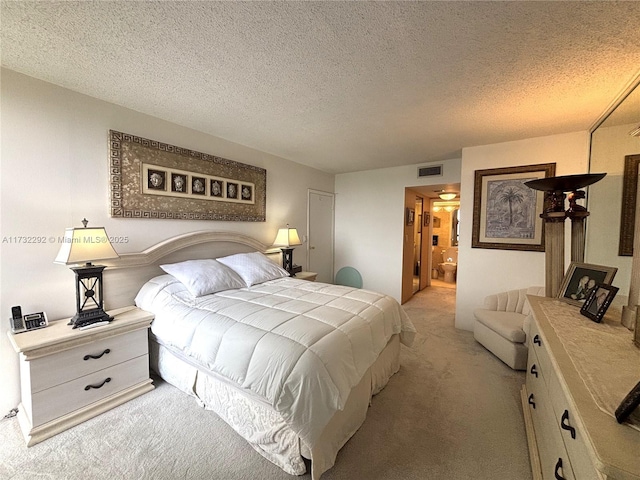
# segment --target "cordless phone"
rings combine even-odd
[[[45,327],[48,325],[48,320],[45,313],[41,312],[29,314],[23,316],[21,306],[15,306],[11,308],[12,315],[10,320],[11,322],[11,328],[13,333],[19,333]]]
[[[24,320],[22,314],[22,310],[20,306],[13,306],[11,309],[11,328],[14,334],[15,333],[21,332],[25,330]]]

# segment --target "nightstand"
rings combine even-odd
[[[301,280],[314,281],[316,280],[317,274],[316,272],[312,272],[303,271],[296,273],[294,278],[301,279]]]
[[[11,343],[20,356],[21,398],[18,415],[19,423],[28,446],[33,445],[154,389],[149,373],[148,344],[148,329],[154,315],[135,307],[126,307],[108,312],[115,319],[109,324],[85,330],[72,329],[67,319],[50,322],[49,327],[18,334],[7,333]]]

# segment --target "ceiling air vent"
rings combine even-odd
[[[432,166],[418,167],[418,177],[442,176],[443,165],[434,165]]]

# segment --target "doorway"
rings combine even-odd
[[[445,266],[440,264],[457,262],[457,250],[459,238],[459,226],[460,184],[440,184],[405,188],[405,214],[402,263],[402,289],[401,300],[403,304],[414,295],[428,287],[437,287],[456,288],[457,267]],[[451,257],[454,261],[447,261]],[[410,220],[415,216],[415,221]]]

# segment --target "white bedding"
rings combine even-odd
[[[342,409],[352,388],[358,383],[395,333],[406,346],[412,343],[415,330],[401,306],[391,297],[365,290],[285,278],[267,282],[247,288],[225,291],[196,298],[191,295],[185,286],[169,274],[152,279],[143,286],[136,298],[137,306],[155,314],[151,329],[158,341],[187,355],[194,362],[218,377],[273,407],[308,447],[312,449],[324,428],[336,411]]]

